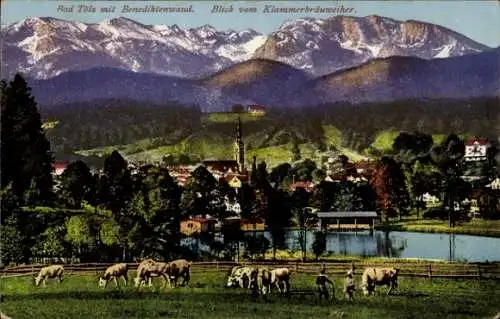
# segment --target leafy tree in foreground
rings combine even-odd
[[[13,216],[4,221],[0,226],[0,260],[4,265],[8,265],[10,263],[19,263],[23,262],[27,260],[25,252],[26,248],[25,243],[25,236],[19,231],[19,227],[18,222]]]
[[[377,195],[378,206],[383,212],[387,222],[389,217],[393,217],[396,216],[399,210],[399,217],[404,212],[408,204],[408,193],[406,188],[404,175],[399,166],[392,158],[383,156],[377,164],[371,179],[371,183],[374,188]]]
[[[314,240],[312,245],[312,249],[316,257],[317,261],[321,255],[326,251],[327,246],[327,242],[326,233],[322,231],[316,231],[314,235]]]
[[[442,201],[444,208],[448,209],[449,225],[451,227],[455,225],[455,219],[454,204],[457,200],[457,187],[460,178],[463,174],[463,169],[461,163],[463,157],[465,153],[465,146],[463,141],[455,134],[451,134],[438,146],[432,150],[431,155],[433,161],[440,171],[442,179],[441,178]]]

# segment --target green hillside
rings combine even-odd
[[[376,149],[382,152],[388,152],[392,150],[392,146],[400,131],[393,129],[388,130],[379,131],[375,136],[372,143],[371,142],[371,147]],[[442,143],[446,136],[445,134],[432,134],[433,144],[436,145]],[[464,139],[468,138],[471,134],[457,134],[460,138]]]
[[[170,154],[177,157],[182,154],[187,155],[191,158],[199,160],[208,158],[225,159],[233,159],[234,134],[228,134],[227,126],[225,132],[219,128],[223,123],[231,125],[229,131],[235,131],[233,117],[228,117],[224,120],[222,114],[216,114],[215,118],[204,116],[205,125],[200,132],[190,135],[176,144],[162,143],[166,138],[143,139],[131,144],[117,145],[78,151],[76,153],[83,156],[95,156],[102,157],[110,154],[113,150],[117,150],[125,156],[127,160],[152,162],[161,161],[163,157]],[[292,158],[292,143],[294,139],[298,139],[302,158],[310,158],[320,163],[321,159],[317,151],[316,141],[308,139],[299,132],[283,125],[277,128],[270,126],[249,127],[247,124],[243,124],[243,131],[249,131],[249,134],[243,136],[246,147],[247,166],[251,164],[252,159],[255,155],[260,163],[264,159],[270,168],[285,162],[290,162]],[[323,140],[329,146],[333,146],[341,153],[347,156],[354,161],[358,161],[366,157],[353,150],[342,147],[342,132],[332,125],[323,125],[322,129],[324,133]],[[254,123],[268,121],[263,117],[259,118],[253,117]]]

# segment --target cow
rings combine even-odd
[[[50,265],[52,266],[47,266],[42,268],[36,277],[34,277],[34,281],[36,286],[38,287],[39,286],[41,281],[43,280],[43,286],[46,287],[46,280],[49,279],[57,278],[59,279],[59,283],[62,283],[64,279],[64,267],[61,265]]]
[[[151,259],[146,260],[142,261],[139,265],[137,269],[137,274],[135,280],[134,279],[136,288],[145,284],[146,281],[148,281],[148,286],[151,287],[152,285],[152,277],[160,277],[160,276],[164,278],[164,282],[162,286],[163,288],[167,282],[170,284],[170,279],[167,275],[167,271],[168,263],[161,262],[157,262]]]
[[[231,271],[228,277],[227,282],[227,287],[237,287],[250,289],[251,276],[253,271],[254,271],[254,268],[250,267],[242,266],[235,266]]]
[[[398,277],[399,269],[395,268],[365,268],[362,277],[362,283],[363,291],[365,295],[371,295],[375,290],[375,286],[380,285],[387,285],[389,288],[387,292],[387,296],[391,294],[392,290],[398,287]]]
[[[271,286],[274,286],[273,285],[277,287],[279,292],[288,294],[290,291],[290,281],[291,271],[287,268],[278,268],[271,270]],[[281,289],[281,284],[283,284],[283,289]]]
[[[114,280],[116,287],[120,287],[119,286],[117,279],[121,277],[123,279],[125,286],[127,285],[128,277],[128,265],[125,263],[120,263],[111,266],[107,268],[103,275],[99,279],[99,287],[106,288],[109,281],[112,279]]]
[[[267,294],[270,292],[271,284],[271,271],[266,268],[257,268],[252,271],[250,279],[250,287],[255,295],[258,295],[260,291],[265,299],[267,298]]]
[[[165,268],[165,272],[168,277],[169,286],[173,288],[171,283],[173,280],[174,286],[177,286],[177,281],[179,277],[183,277],[183,281],[182,285],[185,286],[189,284],[190,278],[190,268],[192,263],[184,259],[178,259],[180,260],[175,260],[167,264],[167,267]]]

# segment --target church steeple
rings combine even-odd
[[[245,156],[244,143],[242,137],[242,130],[241,119],[239,116],[238,118],[236,135],[236,139],[234,145],[234,159],[238,162],[239,172],[242,173],[245,171]]]

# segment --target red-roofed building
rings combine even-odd
[[[310,182],[297,182],[289,185],[289,189],[292,191],[294,191],[298,188],[302,188],[309,192],[310,192],[314,190],[314,183]]]
[[[247,110],[247,112],[253,115],[262,116],[266,114],[266,108],[265,106],[253,104],[254,105],[248,105]]]
[[[203,160],[202,165],[206,167],[209,172],[213,173],[215,172],[220,173],[238,173],[239,169],[239,165],[237,160]]]
[[[464,159],[467,161],[479,161],[486,160],[487,152],[488,149],[491,145],[488,139],[484,138],[472,137],[465,141],[465,152]]]
[[[54,171],[53,173],[58,176],[62,174],[66,169],[69,164],[69,162],[67,161],[57,161],[51,165]]]

